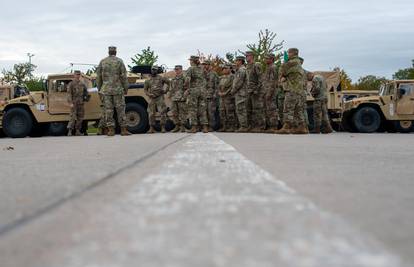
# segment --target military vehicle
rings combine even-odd
[[[379,96],[372,96],[355,98],[349,101],[344,102],[344,107],[342,123],[344,129],[353,132],[370,133],[378,131],[383,131],[408,133],[414,130],[414,80],[394,80],[381,85]]]
[[[342,90],[341,85],[341,81],[340,72],[336,71],[315,71],[312,73],[322,75],[325,79],[327,83],[328,110],[330,121],[333,128],[337,131],[343,130],[341,126],[342,126],[342,122],[343,106],[345,101],[355,98],[363,96],[378,95],[378,91],[347,90]],[[310,91],[312,83],[308,82],[307,104],[307,108],[309,123],[309,127],[312,131],[313,127],[313,106],[314,98],[311,96]]]
[[[0,102],[0,127],[7,136],[15,138],[20,138],[28,136],[35,136],[50,135],[55,136],[64,135],[68,132],[66,128],[69,120],[70,112],[70,108],[68,100],[67,87],[69,83],[74,78],[74,74],[59,74],[57,75],[49,75],[47,81],[45,81],[45,91],[37,92],[32,92],[28,95],[6,100]],[[126,113],[128,130],[132,133],[145,133],[148,129],[148,116],[147,112],[148,100],[142,89],[144,84],[144,80],[136,80],[135,84],[131,84],[125,99],[126,103]],[[88,76],[82,74],[81,79],[87,86],[91,98],[85,105],[85,122],[98,122],[101,116],[101,101],[97,89],[93,87],[93,80]]]

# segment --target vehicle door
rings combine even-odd
[[[397,94],[397,96],[396,111],[398,115],[414,115],[414,83],[400,83],[398,87]]]
[[[63,80],[54,80],[50,81],[49,85],[48,102],[49,109],[48,109],[50,114],[70,114],[71,109],[70,104],[68,101],[68,85],[71,81],[71,79],[65,79]]]

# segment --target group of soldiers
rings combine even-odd
[[[148,107],[150,128],[148,133],[155,133],[156,115],[160,115],[161,132],[166,132],[167,109],[164,97],[167,93],[172,102],[171,109],[175,126],[172,132],[186,132],[195,133],[199,131],[206,133],[213,130],[217,123],[215,111],[219,111],[219,131],[226,132],[243,132],[289,134],[309,134],[306,107],[307,85],[308,80],[312,82],[311,94],[314,98],[314,133],[329,133],[333,131],[329,121],[327,109],[327,85],[324,77],[304,70],[302,66],[304,60],[299,57],[299,50],[291,47],[288,51],[288,60],[279,67],[274,63],[277,59],[274,54],[266,54],[266,64],[265,68],[255,61],[254,55],[251,51],[247,51],[244,56],[237,56],[234,64],[226,64],[222,66],[222,73],[220,77],[213,70],[211,62],[207,60],[201,63],[198,56],[190,56],[190,66],[184,74],[182,65],[176,65],[174,69],[174,78],[170,79],[159,73],[159,67],[155,66],[151,67],[151,77],[145,81],[144,90],[150,100]],[[97,86],[100,93],[104,111],[99,128],[104,129],[102,133],[111,136],[115,135],[114,108],[116,110],[121,131],[121,135],[130,135],[126,128],[125,105],[125,95],[128,89],[127,72],[122,60],[116,57],[116,47],[109,47],[109,56],[102,60],[97,69]],[[75,73],[75,79],[69,86],[69,94],[73,102],[71,120],[68,126],[70,135],[74,126],[77,134],[80,128],[78,121],[79,116],[83,116],[82,109],[77,107],[82,105],[80,94],[85,90],[76,76],[81,74]],[[187,130],[185,126],[188,122],[191,128]]]

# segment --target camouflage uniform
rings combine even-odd
[[[238,118],[240,129],[247,130],[249,125],[248,124],[247,101],[248,103],[247,80],[247,73],[246,68],[243,64],[236,72],[233,82],[231,94],[235,96],[236,112]]]
[[[313,108],[314,128],[318,131],[321,127],[330,129],[331,128],[328,115],[327,104],[328,99],[326,94],[327,90],[327,85],[326,81],[323,76],[319,75],[314,75],[312,82],[312,86],[311,93],[314,98]]]
[[[221,126],[226,130],[231,131],[235,129],[237,123],[236,119],[235,106],[235,98],[230,95],[232,88],[234,77],[233,73],[228,75],[224,75],[220,78],[219,87],[219,92],[225,95],[220,96],[220,114]]]
[[[265,111],[264,100],[264,93],[263,89],[261,85],[261,66],[257,62],[252,64],[247,64],[246,71],[247,81],[248,103],[247,102],[249,113],[249,126],[262,130],[264,130],[266,123]]]
[[[186,73],[186,83],[188,87],[187,107],[188,111],[188,117],[192,126],[198,127],[201,123],[202,126],[208,126],[207,110],[206,103],[204,96],[204,91],[206,84],[204,73],[202,69],[198,64],[193,66],[189,67]]]
[[[173,120],[174,124],[179,125],[177,126],[182,126],[185,124],[186,120],[187,113],[186,112],[186,99],[184,96],[184,86],[185,80],[184,75],[180,75],[173,78],[170,85],[170,89],[169,89],[172,102],[172,108]]]
[[[276,68],[274,64],[267,66],[265,71],[262,76],[262,84],[265,95],[265,106],[267,127],[275,129],[278,127],[278,119],[277,100],[277,96],[278,78],[278,74]]]
[[[118,122],[121,128],[126,127],[125,103],[125,99],[124,95],[126,94],[128,89],[127,72],[123,61],[119,58],[115,56],[108,56],[100,62],[97,71],[97,85],[100,92],[103,96],[104,116],[104,125],[111,128],[115,127],[115,122],[113,117],[114,113],[114,108],[117,110]]]
[[[304,76],[304,72],[301,66],[301,63],[297,56],[296,57],[290,58],[288,62],[284,63],[281,67],[281,76],[285,78],[286,80],[284,84],[285,93],[284,108],[284,116],[283,121],[293,127],[298,127],[298,125],[304,125],[305,123],[303,108],[304,102],[303,94],[304,94],[303,86]]]
[[[87,87],[82,81],[74,80],[69,83],[68,88],[68,102],[74,105],[71,108],[70,120],[67,127],[71,132],[75,128],[77,133],[81,131],[84,114],[84,99],[88,94]]]
[[[213,71],[208,71],[210,72],[205,73],[206,85],[206,90],[205,95],[207,110],[207,114],[209,122],[209,127],[214,128],[216,124],[215,114],[217,109],[217,95],[219,80],[217,73]]]
[[[308,71],[304,70],[304,89],[302,97],[303,97],[303,109],[305,122],[308,127],[309,127],[309,121],[307,109],[307,104],[308,86],[308,82],[307,75]]]
[[[166,119],[166,113],[167,111],[164,99],[165,90],[163,86],[171,84],[168,79],[157,74],[156,76],[151,76],[151,78],[145,81],[144,86],[144,91],[150,99],[148,106],[149,120],[150,126],[154,127],[156,122],[156,116],[158,110],[161,116],[160,124],[163,129],[165,127]]]

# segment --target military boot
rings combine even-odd
[[[276,132],[278,130],[277,127],[269,127],[268,129],[263,132],[268,133],[272,134]]]
[[[166,130],[164,125],[162,125],[161,128],[161,133],[166,133]]]
[[[238,133],[244,133],[249,132],[249,128],[245,127],[241,127],[237,130],[235,131]]]
[[[208,133],[209,131],[209,127],[206,125],[204,125],[202,129],[203,134],[204,133]]]
[[[191,129],[187,130],[188,133],[193,133],[194,134],[198,132],[198,127],[196,126],[192,126]]]
[[[107,135],[108,131],[108,128],[107,127],[103,127],[102,130],[102,135]]]
[[[231,127],[226,128],[225,131],[226,132],[233,132],[236,130],[234,128],[230,126]]]
[[[72,129],[68,129],[68,133],[67,136],[73,136],[73,132]]]
[[[226,126],[224,123],[217,131],[220,132],[225,132],[227,127]]]
[[[76,129],[75,134],[75,136],[81,136],[82,134],[79,129]]]
[[[315,125],[314,129],[310,132],[314,134],[319,134],[321,132],[320,127],[320,125]]]
[[[283,125],[283,127],[279,130],[278,130],[274,133],[279,134],[291,134],[291,132],[292,128],[290,123],[289,122],[285,122]]]
[[[147,133],[150,134],[152,134],[156,132],[153,126],[150,126],[150,128]]]
[[[293,134],[309,134],[309,131],[307,125],[304,123],[300,123],[298,127],[294,128],[291,132]]]
[[[186,129],[184,125],[183,124],[180,128],[180,132],[184,133],[185,131],[186,133]]]
[[[128,136],[132,134],[127,130],[127,127],[121,127],[121,136]]]
[[[331,123],[327,123],[326,125],[325,123],[325,127],[323,127],[322,133],[325,134],[329,134],[333,132],[333,130],[330,124]]]
[[[107,129],[107,136],[114,136],[115,134],[115,128],[113,127],[107,127],[108,131]]]
[[[175,128],[170,132],[176,133],[180,131],[180,127],[181,128],[179,124],[176,124]]]

